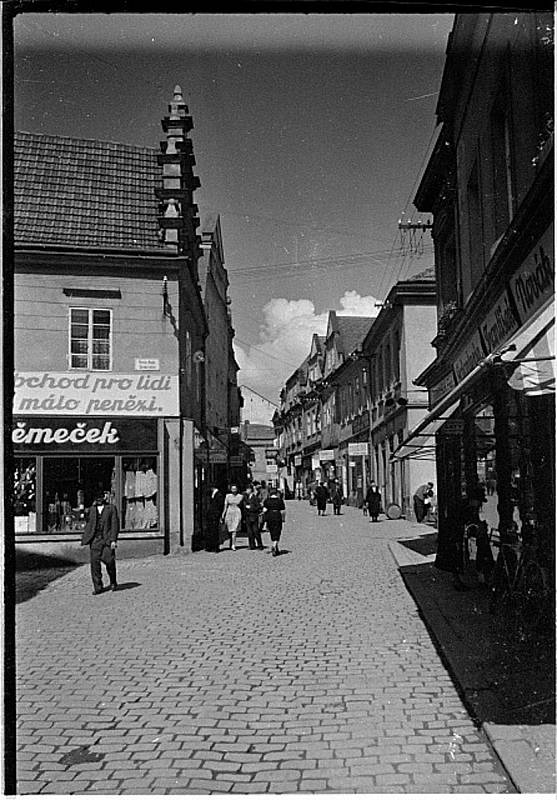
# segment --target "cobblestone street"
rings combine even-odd
[[[343,515],[317,518],[306,502],[289,502],[280,558],[249,549],[242,537],[239,550],[119,562],[120,591],[93,597],[88,565],[74,569],[17,607],[18,679],[18,791],[22,793],[176,794],[332,792],[473,793],[514,791],[484,735],[474,726],[400,576],[388,544],[412,526],[404,521],[372,524],[355,509],[343,508]]]

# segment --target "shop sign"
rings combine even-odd
[[[275,448],[266,448],[265,451],[265,457],[268,459],[275,459],[279,454],[277,449]]]
[[[536,246],[529,254],[518,271],[513,276],[510,283],[511,292],[519,314],[521,323],[526,323],[547,300],[553,297],[554,291],[553,235],[553,226],[550,226],[546,231]]]
[[[480,337],[479,332],[476,332],[467,343],[466,347],[462,349],[454,360],[453,364],[453,368],[456,380],[459,383],[477,366],[484,357],[484,353]]]
[[[311,461],[311,466],[312,470],[315,470],[320,468],[320,462],[319,455],[315,456],[312,456]]]
[[[354,461],[350,461],[349,464],[350,467],[356,467],[356,462]]]
[[[297,466],[301,466],[302,464],[302,456],[300,455],[296,455],[294,458],[294,465]]]
[[[328,450],[320,450],[319,453],[319,461],[334,461],[335,456],[334,454],[334,450],[330,449],[326,449]]]
[[[440,435],[455,436],[459,436],[463,434],[464,430],[464,420],[447,420],[439,430]]]
[[[266,466],[266,473],[276,473],[278,472],[278,468],[276,463],[267,463]]]
[[[229,462],[231,467],[232,466],[241,466],[245,463],[244,462],[241,456],[231,456]]]
[[[429,388],[429,404],[432,408],[455,387],[456,383],[453,372],[449,372],[445,377],[436,384]]]
[[[515,315],[507,291],[505,291],[498,299],[480,327],[480,331],[487,354],[492,353],[510,337],[521,326]]]
[[[348,452],[349,456],[368,456],[368,442],[356,442],[354,443],[348,443]]]
[[[135,371],[160,371],[160,360],[155,358],[135,358]]]
[[[15,451],[40,451],[46,453],[62,451],[69,451],[76,454],[91,452],[115,451],[120,452],[154,452],[158,450],[157,437],[157,419],[121,419],[61,417],[15,418],[12,433],[12,441]]]
[[[13,413],[22,415],[81,416],[139,417],[178,416],[178,375],[141,374],[57,372],[16,372],[14,379],[15,392]]]

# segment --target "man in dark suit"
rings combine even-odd
[[[207,507],[206,518],[206,551],[220,553],[220,522],[224,508],[225,498],[222,492],[216,486],[212,486]]]
[[[119,529],[119,521],[116,507],[105,500],[104,496],[99,496],[89,510],[88,518],[82,536],[81,545],[90,545],[90,555],[91,573],[94,589],[92,594],[97,595],[103,592],[101,568],[101,561],[105,564],[110,583],[110,589],[114,592],[117,588],[115,553]]]

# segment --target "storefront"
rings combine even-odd
[[[153,418],[61,417],[33,417],[15,417],[12,437],[14,456],[14,500],[15,534],[27,536],[69,534],[80,535],[85,523],[85,511],[101,493],[119,509],[122,532],[162,535],[164,510],[160,504],[161,448],[158,420]]]
[[[452,539],[471,518],[484,520],[503,537],[516,534],[535,526],[540,534],[540,547],[547,565],[553,564],[555,524],[555,439],[555,348],[552,246],[553,229],[551,225],[488,307],[451,358],[451,365],[429,387],[430,411],[395,453],[395,459],[426,458],[436,450],[439,509],[439,541],[437,565],[444,569],[451,566]]]
[[[193,423],[178,416],[178,376],[154,373],[102,374],[75,371],[66,373],[48,372],[16,372],[12,439],[14,462],[13,508],[16,545],[81,558],[79,542],[86,519],[86,511],[98,495],[102,494],[117,507],[121,526],[122,556],[157,552],[166,553],[191,545],[195,530],[194,515],[199,523],[201,509],[196,507],[203,476],[194,466],[194,446]]]

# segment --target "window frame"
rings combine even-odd
[[[68,369],[72,371],[81,371],[100,372],[104,373],[113,371],[113,309],[109,308],[97,308],[81,306],[70,306],[68,310],[68,348],[67,361]],[[94,325],[93,316],[95,312],[109,313],[108,359],[108,369],[103,369],[93,366],[93,359],[94,355],[105,355],[103,354],[93,354],[93,331]],[[72,365],[72,355],[82,355],[82,354],[72,354],[72,339],[77,339],[77,337],[72,337],[72,324],[85,324],[83,323],[74,323],[72,319],[72,313],[75,311],[86,311],[88,316],[87,327],[87,366],[84,367]]]

